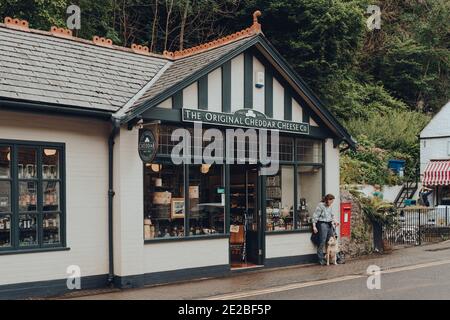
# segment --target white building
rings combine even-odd
[[[0,298],[10,298],[67,292],[66,279],[70,270],[79,270],[83,289],[101,287],[110,282],[121,288],[225,274],[242,267],[268,267],[302,263],[315,260],[315,248],[311,245],[309,217],[324,194],[331,193],[339,200],[339,144],[354,146],[354,141],[262,34],[256,15],[250,28],[213,42],[180,52],[166,52],[162,55],[150,54],[145,47],[122,48],[98,36],[91,41],[74,38],[68,30],[54,28],[49,32],[29,29],[26,21],[7,19],[0,26]],[[262,164],[193,164],[175,165],[170,158],[172,148],[171,133],[178,128],[194,129],[193,121],[221,133],[227,128],[276,128],[280,133],[279,149],[280,169],[273,177],[261,176]],[[334,212],[339,214],[339,201],[335,201]]]
[[[450,205],[450,101],[440,110],[423,130],[420,135],[420,171],[423,185],[433,189],[433,205]]]

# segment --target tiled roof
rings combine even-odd
[[[54,27],[48,32],[29,29],[27,21],[7,17],[4,24],[0,24],[0,98],[29,101],[112,112],[119,112],[119,116],[131,111],[144,102],[153,98],[242,45],[260,33],[262,28],[257,19],[262,14],[257,10],[253,16],[253,24],[248,28],[222,38],[191,48],[174,52],[166,52],[162,55],[150,54],[147,47],[134,45],[130,48],[114,46],[111,40],[95,36],[93,41],[74,38],[70,30]]]
[[[144,102],[149,100],[155,97],[166,89],[171,87],[184,80],[189,76],[222,57],[229,52],[241,46],[253,38],[249,37],[200,53],[175,61],[161,76],[156,83],[152,86],[135,102],[134,107],[127,111],[132,110]]]
[[[0,23],[0,97],[21,100],[115,112],[125,105],[136,93],[147,84],[168,61],[162,57],[138,54],[125,50],[116,50],[96,45],[91,42],[79,39],[76,41],[54,36],[50,33],[42,32],[30,32],[7,28]]]

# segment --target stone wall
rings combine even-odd
[[[341,238],[339,242],[341,251],[344,251],[347,257],[356,257],[369,254],[373,252],[373,237],[372,224],[363,215],[359,201],[347,190],[341,190],[340,195],[341,203],[349,202],[352,203],[351,222],[351,235],[350,239],[346,238]]]

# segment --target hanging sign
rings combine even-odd
[[[182,120],[186,122],[196,122],[207,123],[226,126],[237,127],[255,128],[271,130],[276,130],[286,132],[302,134],[309,134],[309,130],[310,128],[308,123],[297,122],[272,119],[268,118],[262,113],[252,109],[245,109],[239,110],[233,113],[226,113],[212,112],[203,110],[183,109],[182,112]]]
[[[138,149],[139,155],[141,159],[144,163],[151,163],[156,155],[158,146],[157,141],[154,134],[152,130],[142,130],[141,134],[140,135]]]

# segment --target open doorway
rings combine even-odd
[[[254,165],[232,165],[230,172],[230,262],[232,268],[240,268],[253,267],[262,264],[262,259],[261,244],[262,234],[259,201],[258,167]]]

